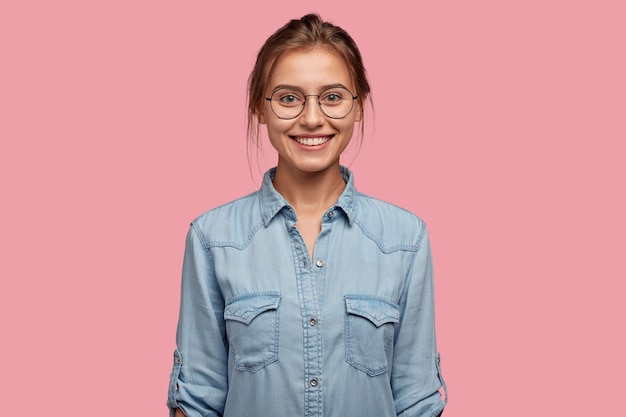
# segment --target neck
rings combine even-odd
[[[299,213],[316,213],[324,211],[336,203],[339,197],[345,188],[345,184],[338,163],[323,171],[311,173],[293,170],[283,167],[279,164],[273,181],[274,187],[294,208]]]

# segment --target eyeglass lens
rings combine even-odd
[[[353,105],[354,97],[350,91],[342,87],[336,87],[325,90],[318,95],[305,95],[302,91],[291,88],[280,88],[273,93],[270,99],[270,103],[272,110],[279,118],[286,119],[291,119],[297,117],[303,110],[306,104],[306,97],[316,97],[319,105],[324,114],[331,118],[339,119],[345,117],[351,112]]]

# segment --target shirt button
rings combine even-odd
[[[319,267],[322,267],[324,265],[324,261],[320,259],[316,261],[316,265]]]
[[[316,326],[317,322],[315,318],[310,318],[309,323],[311,327],[312,325],[312,327]]]
[[[314,378],[310,380],[310,384],[312,387],[316,387],[318,386],[318,382],[317,378]]]
[[[331,218],[334,216],[334,211],[332,210],[328,212],[328,217]]]

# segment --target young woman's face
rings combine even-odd
[[[287,52],[279,58],[265,92],[265,97],[272,97],[272,102],[264,99],[258,114],[260,123],[266,124],[269,138],[272,145],[279,154],[278,168],[299,171],[305,173],[314,173],[336,167],[339,163],[339,157],[349,143],[353,134],[355,123],[361,119],[361,108],[358,100],[351,97],[350,92],[355,96],[355,89],[347,65],[340,56],[324,48],[315,48],[311,50],[295,50]],[[327,113],[334,117],[341,117],[345,112],[350,111],[342,118],[331,118],[323,112],[318,103],[318,97],[321,93],[320,99]],[[301,109],[303,111],[297,116],[288,120],[278,117],[277,112],[282,117],[290,117]],[[303,109],[298,103],[303,99],[306,103]],[[341,100],[345,104],[338,104]]]

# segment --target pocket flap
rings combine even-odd
[[[358,315],[367,319],[373,323],[377,328],[386,323],[399,323],[399,309],[396,304],[377,297],[369,296],[345,296],[346,310],[348,314]]]
[[[281,297],[279,293],[275,292],[265,293],[247,294],[230,299],[226,304],[223,317],[227,320],[234,320],[248,325],[254,318],[265,311],[278,309]]]

